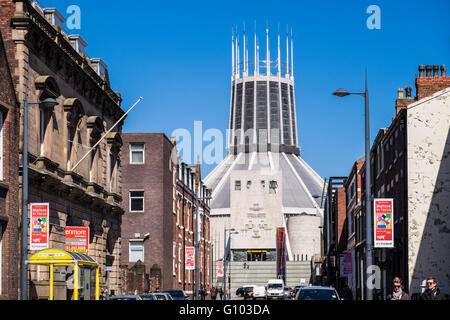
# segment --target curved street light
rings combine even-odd
[[[366,168],[365,177],[366,211],[366,278],[370,277],[372,275],[367,271],[369,270],[367,267],[372,265],[372,230],[371,207],[371,192],[370,188],[371,182],[370,143],[370,133],[369,110],[369,95],[367,81],[367,68],[365,74],[365,91],[362,93],[352,93],[342,88],[338,89],[332,94],[339,97],[344,97],[350,95],[359,95],[364,97],[365,101],[365,164]],[[372,289],[366,285],[366,300],[373,300],[373,289]]]

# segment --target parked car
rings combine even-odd
[[[235,296],[242,297],[243,297],[244,291],[244,287],[241,287],[237,289],[235,294],[237,295]]]
[[[124,295],[122,296],[115,296],[109,297],[109,300],[142,300],[142,298],[138,295]]]
[[[334,288],[330,287],[314,286],[310,287],[302,287],[298,292],[296,298],[296,300],[340,300],[339,296],[337,292]]]
[[[286,299],[291,299],[291,293],[293,289],[290,287],[284,287],[284,294]]]
[[[248,299],[253,298],[253,291],[255,286],[253,285],[247,285],[249,286],[244,286],[244,292],[243,294],[244,300]]]
[[[158,299],[154,296],[156,295],[150,294],[142,294],[138,296],[142,299],[140,300],[156,300]]]
[[[175,300],[189,300],[189,296],[182,290],[167,290],[163,292],[171,295],[174,301]]]
[[[172,296],[168,293],[164,293],[164,292],[162,293],[153,293],[153,294],[156,298],[158,300],[173,300]]]
[[[265,299],[266,297],[266,288],[263,286],[255,286],[253,289],[253,298],[254,300],[261,299]]]

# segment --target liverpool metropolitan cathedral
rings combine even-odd
[[[214,253],[214,261],[224,258],[224,250],[229,260],[250,264],[254,261],[275,261],[277,254],[277,230],[284,227],[285,261],[310,261],[314,255],[321,253],[321,236],[323,220],[322,198],[326,189],[323,179],[300,157],[293,71],[293,42],[292,35],[286,34],[285,45],[283,40],[283,63],[281,56],[280,34],[278,34],[278,50],[274,59],[270,59],[269,32],[267,28],[264,50],[260,50],[258,38],[255,33],[251,49],[245,33],[240,41],[238,34],[232,34],[232,70],[229,133],[227,139],[227,157],[205,178],[205,184],[212,189],[211,214],[211,237],[215,244]],[[265,59],[260,59],[260,51],[265,51]],[[248,52],[253,51],[253,59],[249,61]]]

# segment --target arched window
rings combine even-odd
[[[39,131],[40,143],[39,156],[43,157],[50,154],[50,148],[52,144],[52,135],[46,132],[50,131],[51,126],[49,125],[52,118],[52,114],[54,109],[54,104],[41,103],[39,106]],[[45,100],[49,98],[56,99],[60,96],[60,90],[58,85],[55,79],[51,76],[46,75],[36,78],[35,83],[35,87],[39,92],[39,101],[43,102]]]
[[[74,143],[76,140],[76,144],[82,144],[82,141],[78,141],[77,134],[78,128],[81,120],[84,114],[83,106],[80,101],[76,98],[70,98],[65,100],[64,105],[64,111],[66,116],[67,126],[67,150],[66,155],[67,165],[66,170],[71,172],[71,166],[75,164],[76,160],[76,154],[74,154],[74,148],[76,151],[76,147],[74,147]]]

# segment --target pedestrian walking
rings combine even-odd
[[[345,284],[343,289],[342,290],[342,298],[345,300],[353,300],[353,295],[352,290],[347,286],[349,285]]]
[[[220,299],[223,300],[223,292],[222,287],[220,287],[218,292],[219,292]]]
[[[438,288],[436,278],[432,277],[428,277],[426,283],[427,284],[427,288],[423,293],[421,296],[421,300],[446,300],[447,298],[445,294]]]
[[[393,292],[387,296],[387,300],[409,300],[409,296],[404,290],[402,286],[402,282],[401,278],[397,277],[396,276],[393,280]]]
[[[217,288],[216,288],[213,286],[211,290],[211,300],[216,300],[217,296]]]
[[[200,291],[201,300],[205,300],[207,294],[206,290],[207,289],[203,286]]]
[[[102,300],[106,300],[105,289],[103,288],[101,288],[100,291],[99,299]]]

